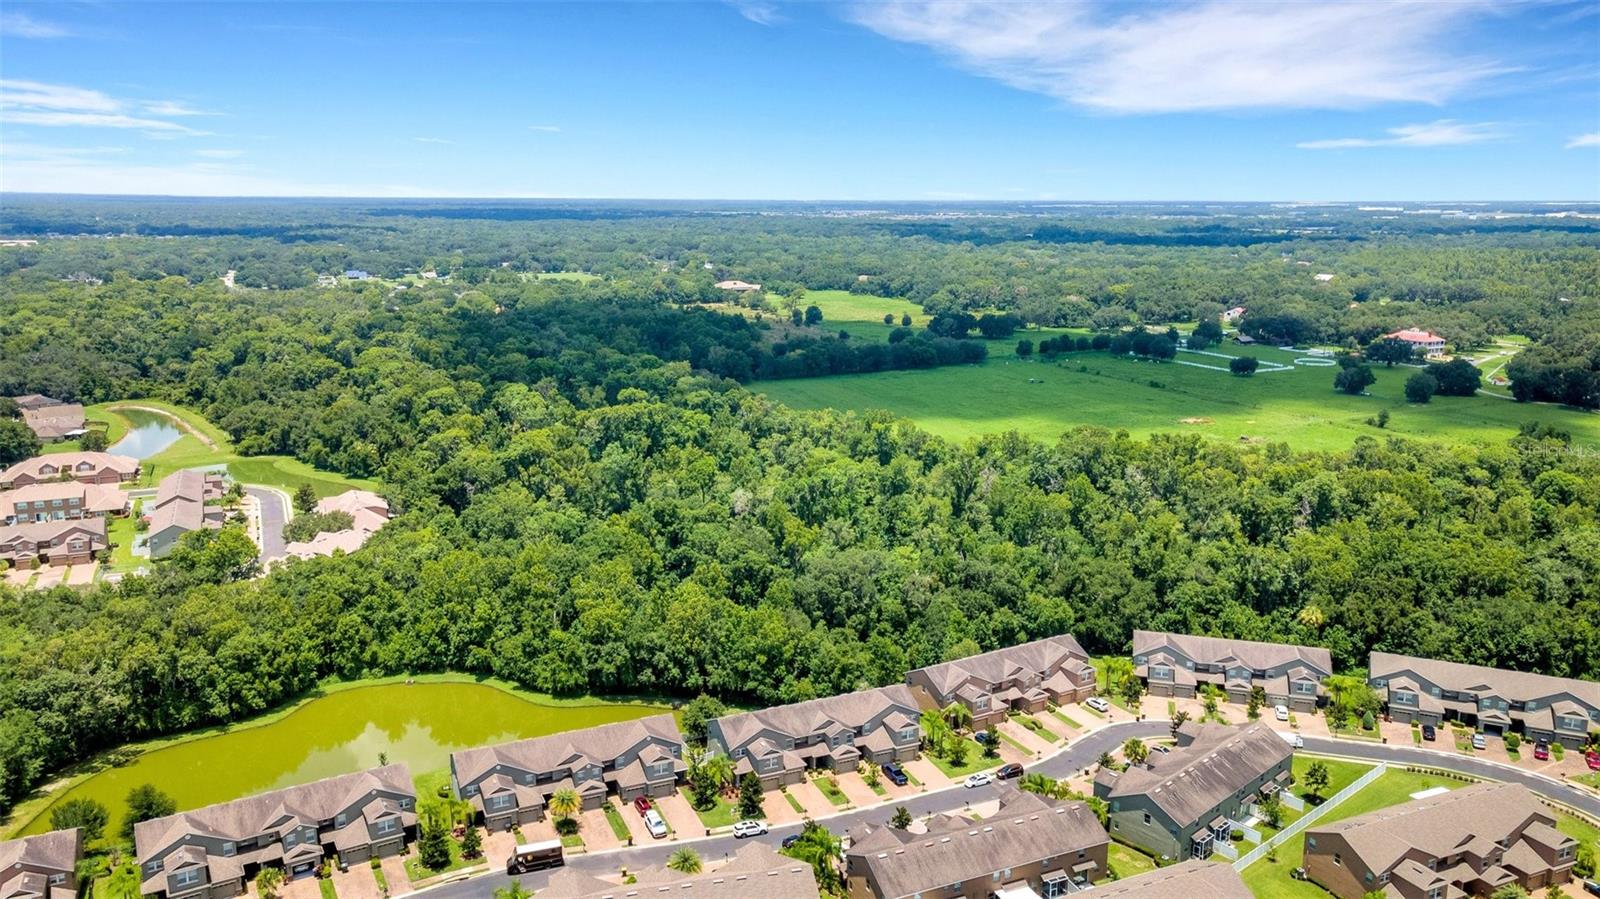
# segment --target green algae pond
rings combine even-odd
[[[3,828],[24,836],[49,830],[50,808],[69,799],[90,798],[106,806],[112,818],[107,834],[116,834],[130,789],[149,782],[172,796],[181,811],[376,766],[382,752],[391,763],[407,763],[414,777],[447,770],[451,751],[622,721],[668,711],[666,707],[601,701],[542,703],[493,686],[470,682],[394,683],[333,689],[259,725],[245,722],[223,732],[173,741],[139,755],[126,764],[99,771],[52,795],[48,803],[31,803]]]

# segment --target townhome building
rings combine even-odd
[[[0,473],[0,490],[11,490],[43,482],[71,480],[92,484],[115,484],[135,480],[140,472],[140,462],[129,456],[100,452],[67,452],[33,457],[14,464]]]
[[[332,556],[336,551],[348,554],[360,548],[370,536],[386,524],[391,513],[386,501],[376,493],[364,490],[351,490],[318,501],[316,511],[323,514],[342,512],[351,515],[352,527],[342,530],[319,533],[307,541],[290,542],[284,548],[285,558],[310,558],[318,556]]]
[[[81,829],[73,828],[0,842],[0,899],[76,899],[78,884],[76,867],[83,855],[83,838]]]
[[[728,863],[699,873],[687,874],[671,870],[662,865],[631,870],[633,882],[621,885],[565,867],[551,875],[547,884],[538,894],[541,899],[649,899],[653,897],[679,897],[683,899],[818,899],[819,890],[811,864],[783,856],[766,844],[752,842],[739,849]]]
[[[1103,884],[1096,891],[1096,899],[1255,899],[1236,870],[1229,864],[1205,860],[1190,860],[1178,864],[1156,869],[1133,877]]]
[[[42,442],[49,443],[81,437],[86,431],[85,411],[81,404],[71,403],[57,403],[52,405],[43,405],[22,409],[23,421]]]
[[[221,899],[245,893],[245,886],[265,866],[281,867],[290,879],[312,873],[336,853],[344,864],[364,863],[372,858],[399,854],[416,835],[416,798],[409,769],[403,764],[393,764],[141,822],[134,829],[136,856],[141,872],[141,893],[153,899]]]
[[[854,834],[846,858],[847,893],[850,899],[989,899],[996,896],[1062,897],[1106,876],[1110,837],[1085,803],[1054,800],[1009,788],[1002,793],[998,811],[979,821],[955,815],[934,817],[925,833],[916,834],[892,827],[865,828]]]
[[[1094,795],[1108,802],[1110,829],[1116,838],[1165,859],[1210,858],[1219,842],[1229,842],[1236,823],[1248,818],[1257,802],[1291,784],[1292,750],[1287,742],[1261,722],[1238,727],[1216,724],[1197,725],[1190,721],[1179,729],[1178,747],[1166,753],[1152,753],[1147,762],[1119,772],[1113,767],[1103,768],[1094,779]]]
[[[1401,899],[1459,899],[1464,895],[1486,896],[1510,884],[1529,891],[1569,881],[1576,860],[1577,840],[1555,829],[1555,819],[1524,786],[1505,783],[1483,783],[1309,829],[1304,834],[1304,865],[1308,878],[1342,899],[1359,899],[1376,891]]]
[[[1437,725],[1447,719],[1460,721],[1492,736],[1517,731],[1533,741],[1559,742],[1570,749],[1583,748],[1590,732],[1600,731],[1600,683],[1377,652],[1369,656],[1369,683],[1386,701],[1391,719]]]
[[[550,796],[562,789],[574,789],[584,809],[599,808],[613,791],[626,802],[643,795],[654,797],[673,794],[687,769],[683,756],[683,738],[672,715],[664,714],[493,746],[454,752],[451,757],[451,781],[458,797],[472,804],[492,831],[543,819]]]
[[[1321,682],[1333,673],[1331,653],[1325,648],[1137,630],[1133,634],[1133,663],[1150,696],[1193,698],[1205,683],[1224,691],[1228,702],[1246,703],[1255,687],[1264,689],[1268,706],[1283,705],[1295,711],[1310,712],[1326,694]]]
[[[221,528],[227,515],[218,502],[225,494],[225,485],[220,473],[195,470],[180,470],[162,479],[152,502],[142,510],[148,518],[148,543],[151,559],[168,557],[184,534],[205,528]]]
[[[38,483],[0,492],[0,523],[7,524],[97,518],[126,514],[129,508],[128,494],[113,485],[89,484],[68,480]]]
[[[915,758],[920,744],[919,708],[908,686],[894,685],[718,718],[708,724],[707,746],[734,759],[737,776],[754,771],[765,790],[801,782],[809,768],[842,772],[855,770],[863,759],[873,765]]]
[[[1071,634],[1038,640],[908,672],[907,681],[911,687],[925,691],[941,709],[957,701],[971,711],[975,728],[982,729],[1003,719],[1010,711],[1033,712],[1043,711],[1049,703],[1063,704],[1081,701],[1095,694],[1096,676],[1088,655]]]
[[[55,566],[86,564],[104,554],[110,547],[104,518],[90,518],[73,520],[57,520],[0,526],[0,560],[15,568],[31,567],[35,564]]]

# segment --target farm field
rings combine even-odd
[[[1302,367],[1241,378],[1213,369],[1112,357],[1102,352],[1064,354],[1052,362],[1018,359],[1013,352],[1018,339],[1039,340],[1065,331],[1019,332],[1017,339],[990,341],[990,358],[982,365],[760,382],[752,388],[795,408],[884,409],[913,420],[935,434],[957,440],[1012,430],[1050,442],[1077,425],[1125,429],[1139,437],[1161,432],[1197,433],[1222,440],[1288,441],[1298,449],[1345,449],[1362,435],[1379,438],[1389,435],[1455,442],[1493,443],[1511,437],[1524,422],[1537,421],[1566,429],[1579,443],[1600,444],[1600,416],[1547,405],[1520,404],[1495,397],[1437,397],[1423,406],[1405,402],[1402,387],[1415,368],[1376,366],[1377,381],[1364,396],[1348,396],[1332,389],[1333,368]],[[835,325],[863,339],[885,339],[890,329],[880,321],[885,310],[914,308],[909,302],[818,291],[806,297],[824,311],[824,326]],[[1302,356],[1268,347],[1241,348],[1228,342],[1219,351],[1229,355],[1253,355],[1265,363],[1291,365]],[[1180,351],[1176,360],[1226,366],[1226,360]],[[1365,422],[1386,408],[1392,417],[1383,431]]]

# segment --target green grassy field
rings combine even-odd
[[[1148,855],[1120,843],[1112,842],[1108,848],[1108,866],[1118,879],[1124,879],[1154,870],[1156,866],[1155,860]]]
[[[1302,449],[1343,449],[1360,436],[1394,435],[1452,442],[1497,442],[1514,434],[1521,423],[1536,420],[1567,429],[1579,443],[1600,444],[1600,417],[1554,406],[1521,404],[1493,397],[1438,397],[1421,407],[1405,402],[1402,387],[1415,368],[1376,368],[1377,381],[1366,396],[1348,396],[1332,389],[1333,367],[1303,367],[1239,378],[1225,371],[1112,357],[1102,352],[1063,355],[1054,362],[1018,360],[1014,351],[1018,339],[1038,340],[1066,331],[1034,331],[989,343],[990,359],[982,365],[763,382],[753,388],[794,408],[884,409],[911,419],[933,433],[959,440],[1012,429],[1047,441],[1080,424],[1124,428],[1140,437],[1159,432],[1198,433],[1229,442],[1251,439],[1288,442]],[[882,324],[882,314],[921,310],[907,301],[855,296],[839,291],[814,291],[806,296],[824,312],[824,326],[849,331],[854,339],[885,340],[891,328]],[[1299,355],[1267,347],[1241,348],[1229,342],[1219,349],[1228,355],[1252,355],[1265,362],[1291,365]],[[1228,360],[1182,352],[1178,360],[1225,366]],[[1385,408],[1392,418],[1384,431],[1365,423]]]

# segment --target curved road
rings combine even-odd
[[[1412,764],[1450,770],[1483,778],[1518,783],[1542,795],[1600,818],[1600,797],[1579,788],[1518,769],[1457,754],[1424,749],[1305,736],[1305,751],[1400,765]],[[615,873],[624,862],[631,869],[663,864],[674,850],[687,846],[696,850],[707,862],[732,855],[743,843],[728,835],[652,843],[631,848],[568,857],[567,866],[596,875]],[[1166,737],[1170,726],[1164,719],[1110,724],[1071,743],[1064,751],[1031,765],[1029,769],[1058,779],[1092,768],[1102,753],[1114,749],[1130,738]],[[885,824],[897,805],[904,805],[914,817],[960,810],[972,804],[998,798],[999,784],[969,790],[957,785],[907,797],[903,802],[820,818],[837,835],[866,824]],[[502,871],[425,889],[428,899],[484,899],[511,880]],[[800,823],[774,827],[761,839],[775,846],[786,836],[800,831]],[[536,872],[519,877],[525,887],[538,890],[546,884],[550,872]]]
[[[260,509],[261,531],[261,558],[263,562],[283,557],[285,543],[282,533],[288,517],[289,502],[282,491],[270,488],[251,485],[245,485],[245,492],[256,500]]]

